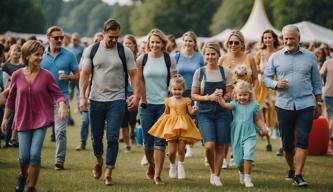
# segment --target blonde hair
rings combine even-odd
[[[36,40],[28,40],[27,42],[23,44],[21,51],[22,51],[22,60],[24,65],[26,66],[28,65],[28,61],[27,57],[40,50],[41,48],[44,52],[44,47],[41,42],[40,42]]]
[[[22,48],[21,49],[21,45],[20,45],[16,43],[16,44],[11,45],[9,51],[9,59],[8,57],[9,61],[11,59],[11,55],[13,50],[18,49],[20,53]]]
[[[179,74],[178,73],[175,77],[171,78],[169,85],[168,90],[171,91],[172,87],[176,85],[179,86],[181,86],[183,89],[184,91],[186,88],[185,81],[183,77]]]
[[[194,50],[197,51],[198,51],[197,39],[197,35],[192,31],[189,31],[187,32],[182,35],[182,39],[183,41],[186,36],[187,36],[191,38],[194,42]]]
[[[207,42],[206,44],[205,42],[203,49],[202,48],[203,55],[205,55],[206,49],[209,48],[214,49],[217,53],[219,57],[221,56],[220,49],[220,47],[218,43],[216,42]]]
[[[150,38],[155,35],[155,36],[159,37],[159,38],[161,41],[163,46],[162,48],[162,52],[166,50],[167,41],[166,38],[165,34],[159,29],[155,28],[156,29],[152,29],[148,34],[148,38],[147,42],[146,47],[147,52],[151,51],[150,46]]]
[[[251,84],[245,81],[241,80],[237,80],[236,84],[234,85],[233,94],[233,98],[237,99],[237,93],[242,92],[246,92],[250,94],[250,101],[248,102],[255,101],[253,88],[252,88]]]
[[[236,30],[235,30],[231,32],[228,36],[225,42],[224,41],[224,46],[228,51],[229,47],[228,42],[229,42],[231,37],[233,36],[237,37],[240,41],[242,47],[241,48],[242,51],[245,51],[245,39],[242,33],[240,32],[242,31]]]

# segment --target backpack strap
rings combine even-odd
[[[142,70],[142,77],[144,83],[144,77],[143,70],[144,72],[144,67],[146,64],[148,59],[148,55],[149,54],[145,53],[142,60],[142,65],[141,63],[142,67],[141,66]]]
[[[178,64],[178,62],[180,58],[181,54],[180,56],[180,52],[177,52],[175,55],[176,64]]]
[[[205,67],[200,67],[199,80],[199,81],[206,80],[206,78]]]
[[[200,91],[200,95],[203,95],[204,91],[204,87],[202,85],[202,81],[205,80],[206,80],[206,78],[205,67],[200,67],[199,72],[199,81]]]
[[[222,66],[219,66],[219,69],[222,76],[223,81],[227,81],[226,80],[224,69]]]
[[[222,76],[222,80],[223,80],[225,85],[224,86],[223,91],[223,95],[225,95],[226,91],[226,80],[224,68],[221,66],[219,66],[219,69]]]
[[[167,87],[169,87],[170,78],[170,74],[171,60],[170,55],[168,53],[164,52],[163,55],[164,53],[164,58],[167,69]]]
[[[100,45],[100,42],[96,42],[98,43],[95,43],[92,47],[90,54],[91,66],[91,77],[89,85],[89,95],[92,87],[92,81],[94,73],[94,65],[93,60],[95,56]]]
[[[124,47],[121,43],[117,42],[117,46],[118,54],[122,62],[124,72],[125,84],[125,100],[127,99],[127,95],[128,79],[129,79],[128,76],[127,65],[125,53]]]

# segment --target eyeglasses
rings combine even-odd
[[[239,41],[238,41],[228,41],[228,45],[231,45],[229,46],[234,45],[238,46],[240,43]]]
[[[59,40],[63,40],[64,38],[64,36],[52,36],[54,37],[51,36],[52,39],[53,37],[53,39],[58,41]]]

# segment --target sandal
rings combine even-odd
[[[154,177],[154,183],[157,185],[163,185],[164,183],[160,177],[156,177],[155,179]]]
[[[105,179],[105,185],[109,186],[113,185],[112,178],[111,176],[106,176]]]
[[[154,177],[155,171],[154,166],[149,166],[147,172],[146,173],[146,177],[151,180],[155,178]]]
[[[103,160],[102,158],[102,162],[99,164],[97,163],[93,169],[92,172],[92,174],[95,179],[99,179],[101,177],[102,173]]]

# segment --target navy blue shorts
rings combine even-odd
[[[314,106],[299,110],[287,110],[276,107],[277,117],[278,115],[279,128],[281,132],[283,147],[284,151],[290,152],[294,151],[295,143],[297,148],[306,149],[308,148],[308,141],[310,132],[312,127],[314,111]],[[296,143],[294,140],[296,139]],[[296,132],[296,137],[295,136]]]

